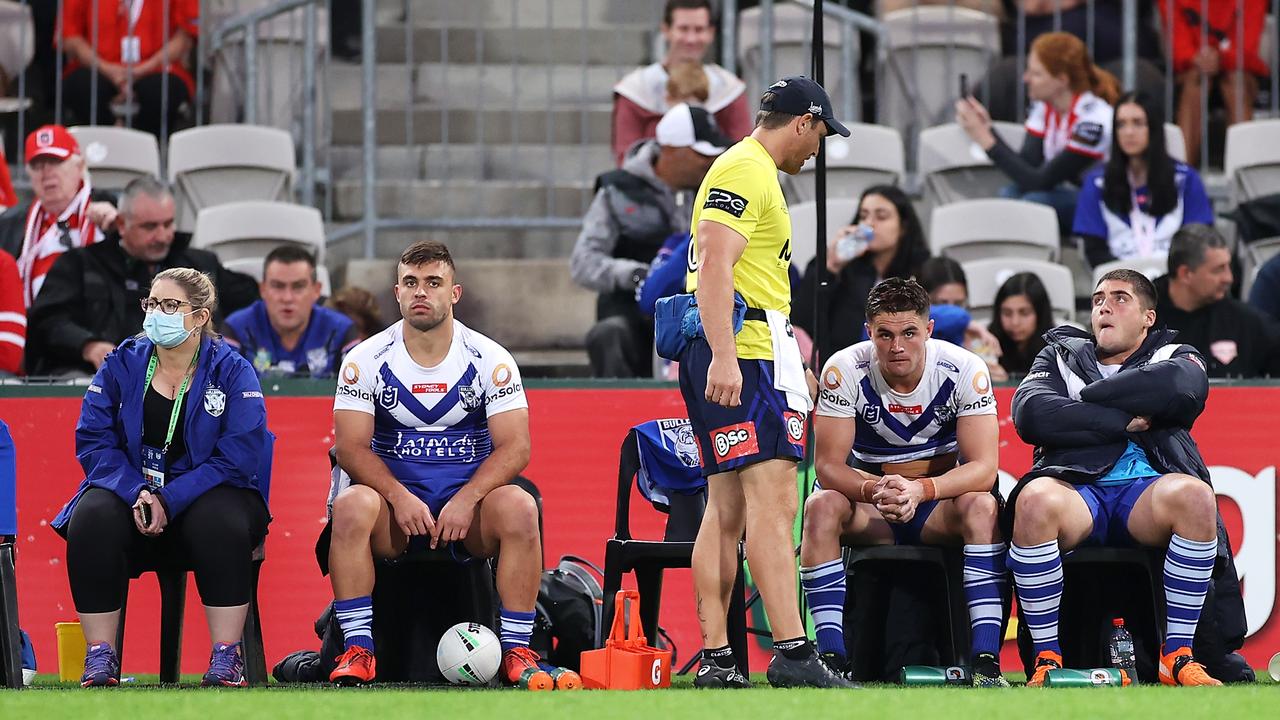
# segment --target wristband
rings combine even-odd
[[[931,501],[936,499],[937,495],[935,483],[933,479],[928,477],[918,479],[923,487],[923,496],[922,501]]]

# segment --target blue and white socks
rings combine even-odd
[[[501,649],[504,653],[516,647],[528,647],[533,629],[536,611],[522,612],[511,611],[504,608],[500,613],[501,626],[500,631],[500,641]]]
[[[1207,541],[1195,541],[1184,538],[1174,533],[1171,538],[1166,555],[1163,574],[1163,583],[1167,607],[1166,637],[1162,653],[1168,654],[1181,648],[1191,646],[1207,591],[1217,552],[1217,538]]]
[[[1023,619],[1031,635],[1035,652],[1050,651],[1061,654],[1058,633],[1059,612],[1063,590],[1063,569],[1057,539],[1041,544],[1023,547],[1012,543],[1008,555],[1008,568],[1013,572],[1019,605],[1022,609]]]
[[[373,612],[371,596],[368,595],[344,600],[334,600],[334,611],[344,637],[344,650],[348,650],[353,646],[360,646],[372,652],[374,648],[371,629],[372,625]]]
[[[802,586],[815,627],[817,644],[819,653],[835,653],[843,657],[846,653],[843,631],[843,620],[846,592],[846,575],[842,558],[835,559],[812,567],[800,568]]]
[[[971,626],[971,651],[973,655],[983,653],[998,654],[1001,640],[1001,632],[1005,611],[1001,597],[1006,581],[1006,560],[1007,548],[1004,543],[990,544],[968,544],[963,547],[964,557],[963,581]]]

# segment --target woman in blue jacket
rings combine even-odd
[[[251,590],[251,553],[266,535],[271,443],[260,385],[251,365],[209,330],[216,301],[214,285],[206,275],[186,267],[158,273],[143,304],[144,334],[124,341],[104,362],[86,392],[76,430],[76,452],[86,476],[75,495],[54,520],[53,527],[67,539],[67,567],[72,593],[88,646],[82,686],[111,686],[119,683],[119,664],[114,645],[131,568],[178,562],[193,568],[214,643],[209,670],[202,685],[245,686],[240,642]]]

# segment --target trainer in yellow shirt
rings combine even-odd
[[[802,457],[806,398],[800,393],[803,407],[790,404],[787,389],[803,370],[793,339],[786,335],[790,301],[791,224],[776,172],[798,173],[804,162],[816,155],[826,134],[850,132],[833,117],[828,94],[809,78],[788,76],[765,91],[753,133],[715,160],[695,199],[686,286],[695,293],[704,336],[692,339],[680,356],[680,387],[700,451],[702,473],[708,480],[708,505],[695,545],[692,564],[705,649],[696,687],[748,687],[728,647],[726,617],[739,540],[745,531],[752,568],[768,612],[776,655],[768,669],[768,681],[776,687],[846,687],[851,684],[824,664],[807,638],[799,613],[791,533],[797,509],[796,466]],[[747,320],[735,339],[732,318],[735,291],[747,301]],[[777,311],[772,334],[765,312]],[[775,357],[773,335],[778,337],[780,357]]]

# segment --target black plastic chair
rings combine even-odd
[[[10,537],[0,535],[0,677],[3,687],[12,688],[22,688],[21,642],[19,630],[14,543]]]
[[[623,574],[634,572],[641,599],[641,621],[646,638],[657,638],[663,570],[690,567],[694,543],[706,504],[705,492],[693,496],[673,494],[663,541],[632,539],[630,528],[631,487],[640,468],[636,431],[631,429],[622,443],[619,462],[615,524],[615,536],[606,541],[602,620],[598,628],[597,647],[602,646],[614,614],[613,599],[621,588]],[[747,649],[747,620],[745,594],[745,576],[741,568],[742,554],[739,549],[739,568],[728,610],[728,635],[738,668],[744,673],[749,673]]]
[[[860,572],[889,572],[900,575],[904,566],[931,573],[934,586],[941,591],[929,594],[939,602],[932,609],[935,616],[940,619],[935,645],[943,664],[954,665],[967,664],[970,645],[970,626],[963,581],[963,554],[961,549],[948,547],[883,545],[867,547],[846,548],[846,569],[849,590],[846,601],[846,614],[855,592],[855,579]],[[879,633],[859,632],[854,634],[849,654],[855,677],[864,680],[880,679],[873,669],[882,639]]]
[[[175,566],[141,567],[131,567],[131,577],[136,578],[147,572],[156,572],[161,598],[160,627],[160,683],[165,684],[178,683],[180,678],[181,651],[184,623],[187,575],[191,568]],[[244,661],[244,674],[251,686],[266,685],[268,669],[266,664],[258,599],[258,585],[261,566],[265,558],[264,544],[260,544],[252,553],[252,582],[249,605],[243,632],[241,650]],[[127,595],[127,587],[121,605],[120,620],[116,640],[117,658],[123,658]]]

